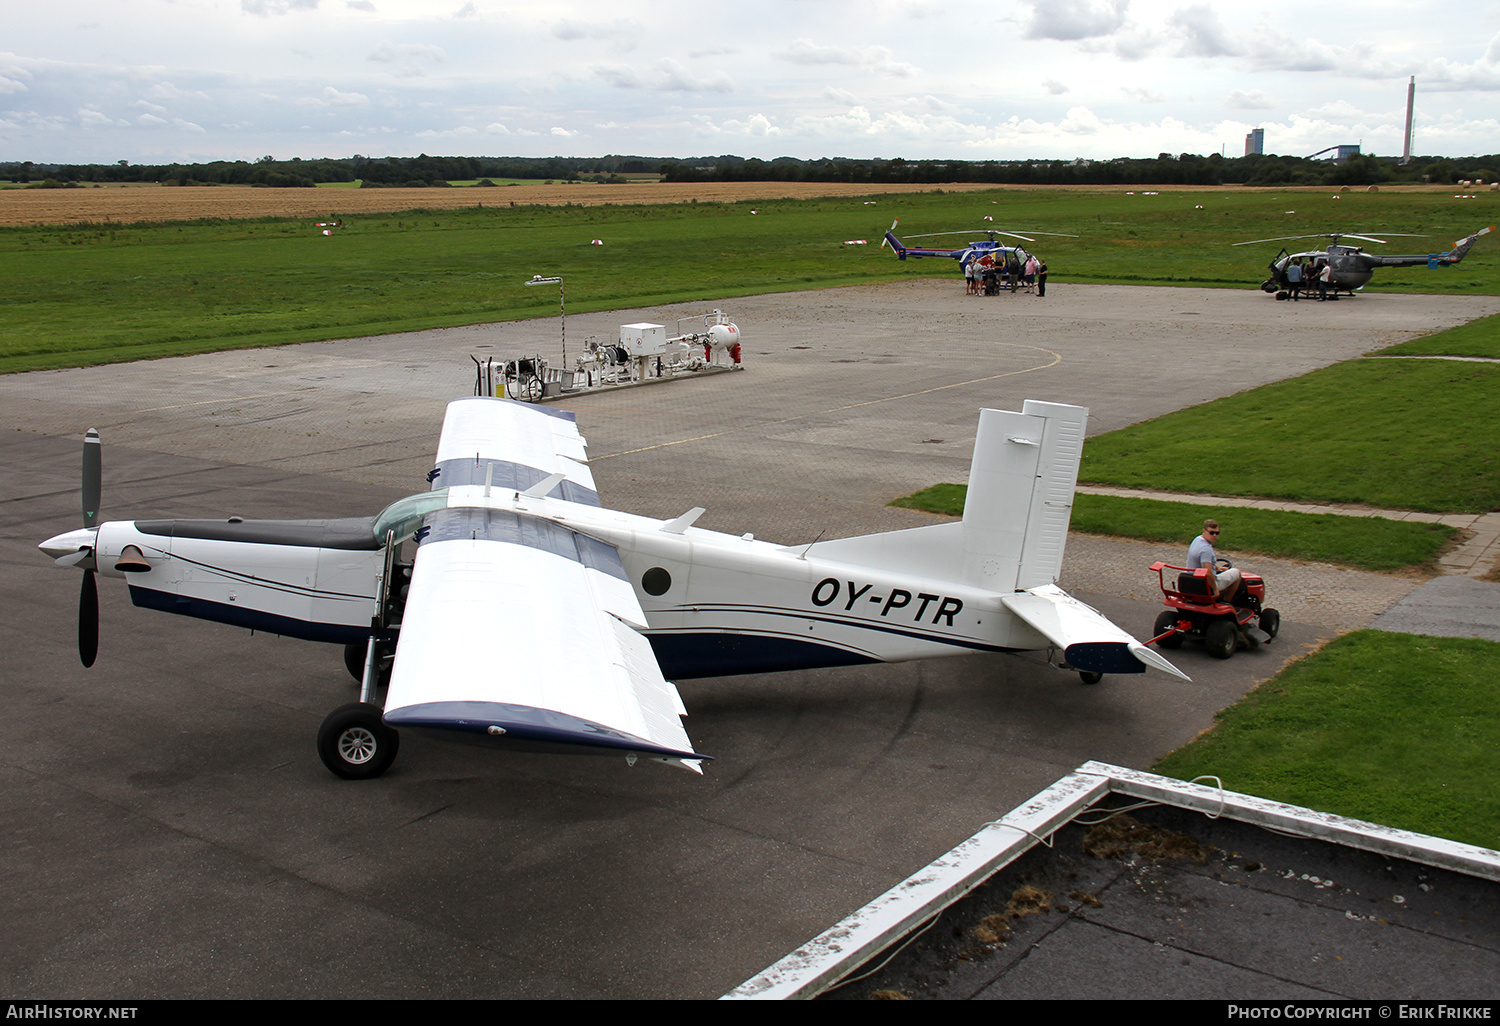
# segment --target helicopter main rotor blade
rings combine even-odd
[[[1385,240],[1354,233],[1314,233],[1304,235],[1263,239],[1231,244],[1235,246],[1251,245],[1282,241],[1292,241],[1315,238],[1328,238],[1336,241],[1341,238],[1351,238],[1383,244]],[[1395,233],[1387,232],[1382,234],[1389,236],[1428,237],[1411,233]]]

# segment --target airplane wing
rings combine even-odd
[[[1001,596],[1005,606],[1063,650],[1068,663],[1080,670],[1104,673],[1142,673],[1148,665],[1186,680],[1190,679],[1167,660],[1118,627],[1096,610],[1071,596],[1055,585],[1047,585]]]
[[[674,685],[666,681],[644,636],[645,617],[615,548],[524,511],[525,497],[549,495],[598,507],[599,502],[572,413],[501,399],[479,398],[454,401],[447,408],[433,487],[448,489],[447,506],[427,514],[414,565],[383,717],[393,728],[456,731],[467,739],[520,750],[589,750],[639,754],[702,772],[679,717],[686,714]]]

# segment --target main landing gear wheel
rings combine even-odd
[[[1205,634],[1204,646],[1207,652],[1216,658],[1227,659],[1234,654],[1237,642],[1235,625],[1228,620],[1218,619],[1210,623]]]
[[[344,646],[344,665],[351,676],[357,683],[363,681],[363,673],[366,656],[366,645],[358,643],[349,643]]]
[[[1102,680],[1103,674],[1101,673],[1089,671],[1080,671],[1080,677],[1083,684],[1088,685],[1097,684]]]
[[[367,703],[351,703],[337,709],[326,718],[319,730],[317,742],[318,752],[325,766],[334,774],[346,779],[372,779],[384,773],[395,760],[399,747],[399,733],[382,722],[380,707]]]
[[[357,642],[344,645],[344,664],[349,674],[356,683],[362,683],[367,650],[367,643]],[[391,651],[388,646],[382,645],[377,650],[377,682],[383,686],[388,683],[392,666],[390,661]]]

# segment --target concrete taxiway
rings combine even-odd
[[[1017,658],[982,657],[681,683],[691,738],[718,759],[703,777],[624,760],[503,755],[409,738],[389,775],[365,784],[331,778],[311,744],[321,717],[353,696],[338,650],[135,610],[115,581],[103,581],[101,658],[86,672],[72,650],[78,578],[51,567],[35,543],[77,523],[78,438],[91,425],[105,437],[104,517],[364,515],[425,485],[445,401],[468,392],[474,355],[511,356],[556,348],[556,321],[535,321],[0,378],[0,559],[3,563],[0,794],[7,837],[0,980],[9,995],[33,997],[711,997],[721,994],[1065,772],[1091,758],[1140,769],[1210,725],[1214,713],[1332,631],[1363,625],[1409,591],[1416,580],[1261,562],[1287,618],[1278,642],[1219,663],[1189,648],[1173,655],[1193,684],[1150,675],[1083,687],[1074,676]],[[950,281],[725,300],[745,334],[745,372],[573,400],[605,502],[656,517],[706,505],[700,525],[790,543],[930,523],[928,516],[883,505],[894,496],[966,474],[977,409],[1039,398],[1090,405],[1094,433],[1344,359],[1389,342],[1500,310],[1500,300],[1374,295],[1305,310],[1247,291],[1054,287],[1048,297],[967,297]],[[1141,635],[1159,605],[1146,565],[1161,548],[1075,537],[1062,583]],[[568,339],[703,311],[695,306],[570,317]],[[501,663],[513,639],[500,626],[483,643]]]

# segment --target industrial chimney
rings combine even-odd
[[[1413,121],[1415,80],[1413,75],[1409,81],[1406,113],[1405,140],[1402,161],[1403,165],[1410,162],[1412,154],[1411,153]]]

